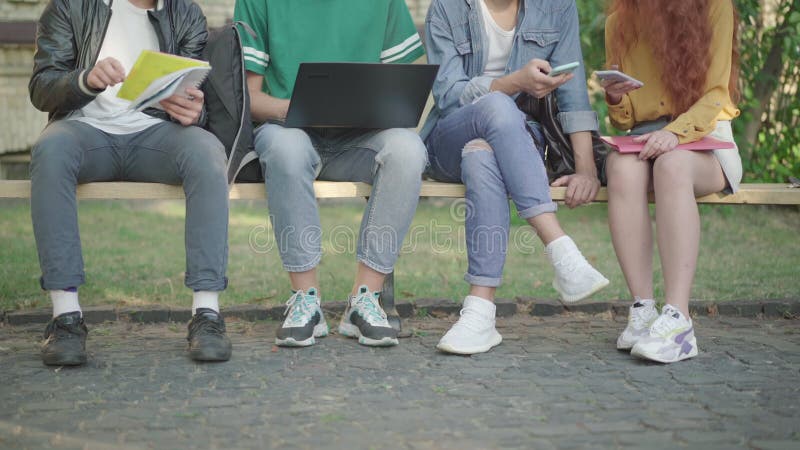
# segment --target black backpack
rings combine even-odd
[[[224,145],[228,159],[228,183],[235,181],[254,182],[263,181],[263,176],[253,144],[253,126],[251,120],[249,95],[247,85],[239,27],[251,35],[255,36],[254,32],[245,22],[237,22],[210,31],[208,40],[202,57],[210,63],[212,69],[203,86],[205,96],[207,120],[206,129],[217,137]]]
[[[542,98],[536,98],[527,94],[520,94],[516,101],[517,105],[527,116],[540,124],[544,137],[544,161],[550,182],[562,176],[575,173],[575,160],[571,142],[569,136],[565,134],[557,117],[559,113],[555,95],[551,93]],[[607,183],[605,167],[608,148],[601,139],[598,132],[592,131],[592,138],[593,152],[599,180],[604,187]]]

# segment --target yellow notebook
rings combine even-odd
[[[139,110],[149,107],[159,107],[157,102],[176,93],[183,96],[187,87],[200,87],[211,68],[208,62],[144,49],[140,54],[118,93],[118,97],[133,102],[130,108]]]

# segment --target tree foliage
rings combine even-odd
[[[800,76],[800,0],[734,0],[740,14],[740,77],[742,97],[739,103],[742,115],[734,121],[734,132],[742,158],[746,180],[785,182],[790,175],[800,177]],[[604,33],[605,19],[605,5],[595,0],[577,0],[581,17],[583,50],[587,75],[605,65]],[[607,119],[607,110],[601,90],[592,89],[592,98],[595,109],[599,113],[604,133],[610,131]]]

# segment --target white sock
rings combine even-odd
[[[209,291],[196,291],[193,295],[192,314],[193,316],[198,308],[206,308],[211,309],[218,313],[219,313],[219,305],[218,300],[219,296],[219,292]]]
[[[82,312],[78,300],[78,293],[76,292],[61,290],[52,290],[49,291],[53,307],[53,316],[54,318],[66,313],[75,312]]]

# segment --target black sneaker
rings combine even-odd
[[[224,320],[220,314],[213,310],[208,308],[198,308],[192,319],[188,325],[188,334],[187,339],[189,342],[188,350],[191,358],[197,361],[226,361],[230,358],[232,351],[232,346],[230,341],[226,334],[226,329]]]
[[[87,361],[85,346],[88,330],[84,323],[81,312],[77,311],[62,314],[54,318],[47,324],[44,334],[44,339],[41,350],[42,359],[45,365],[66,366],[83,365]]]

